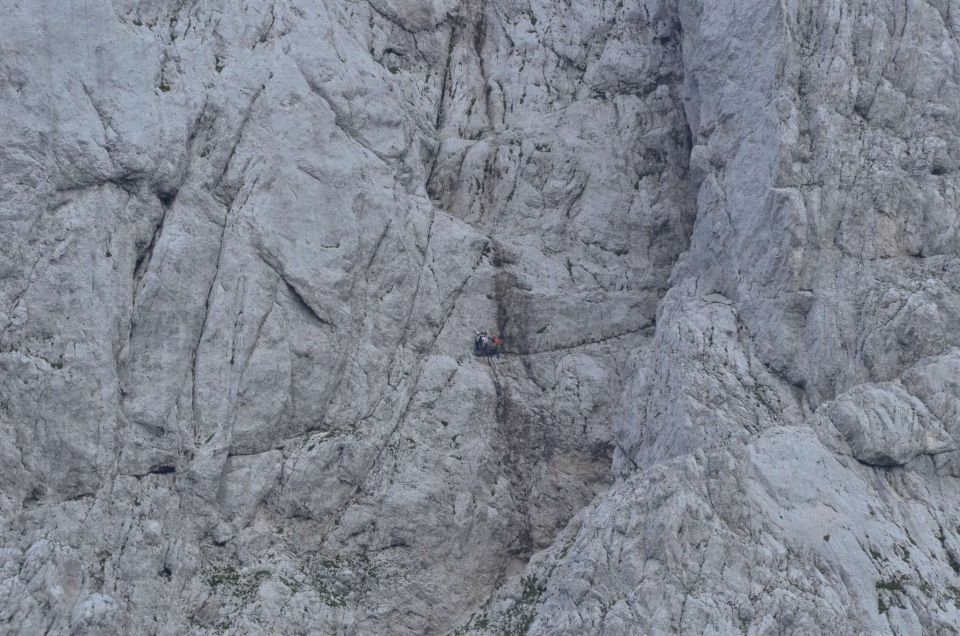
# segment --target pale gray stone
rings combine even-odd
[[[592,634],[954,633],[960,624],[960,198],[957,174],[960,133],[960,11],[949,2],[870,0],[704,2],[700,0],[244,1],[93,0],[85,3],[0,0],[0,317],[0,626],[20,634],[487,633]],[[475,330],[499,332],[507,340],[499,359],[471,354]]]

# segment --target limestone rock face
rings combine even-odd
[[[951,633],[960,629],[960,85],[959,6],[916,0],[791,0],[784,2],[473,0],[210,1],[126,0],[51,3],[0,0],[0,101],[7,123],[0,131],[0,626],[13,634],[327,633],[332,634]],[[477,329],[501,332],[507,343],[499,359],[471,354]]]

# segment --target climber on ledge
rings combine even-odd
[[[503,344],[503,340],[496,334],[489,334],[485,332],[475,331],[474,348],[474,355],[481,356],[494,356],[499,358],[501,348]]]
[[[492,334],[490,338],[490,346],[492,351],[492,355],[498,358],[500,357],[500,351],[503,344],[503,340],[496,334]]]

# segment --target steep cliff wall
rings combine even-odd
[[[536,633],[954,633],[960,623],[957,454],[957,269],[956,137],[958,132],[957,25],[950,5],[904,2],[791,2],[750,7],[681,1],[684,102],[693,138],[688,173],[698,188],[696,219],[689,247],[673,270],[670,288],[659,305],[652,352],[626,386],[615,426],[617,483],[580,513],[551,547],[475,613],[467,627]]]
[[[694,0],[563,3],[540,0],[277,2],[123,0],[49,4],[0,0],[0,99],[9,124],[0,130],[0,620],[13,633],[782,633],[904,633],[952,631],[960,624],[959,338],[957,13],[949,3],[871,1],[704,3]],[[476,329],[495,329],[508,340],[500,359],[471,355]]]

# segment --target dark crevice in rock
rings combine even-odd
[[[221,170],[210,189],[214,196],[229,209],[232,205],[242,185],[228,191],[224,189],[224,183],[237,149],[242,141],[245,130],[255,106],[265,87],[261,85],[251,97],[240,121]]]
[[[506,342],[509,342],[511,338],[510,327],[510,317],[509,304],[512,299],[512,290],[516,287],[517,281],[516,275],[510,272],[504,271],[498,271],[495,277],[495,284],[494,284],[496,307],[496,319],[497,331]]]
[[[512,540],[505,547],[512,557],[525,561],[532,555],[534,543],[532,530],[530,526],[529,477],[530,468],[526,466],[525,450],[536,452],[537,447],[530,438],[530,431],[537,423],[531,421],[513,408],[507,391],[504,387],[496,367],[492,366],[491,373],[496,396],[495,417],[497,434],[503,446],[498,449],[504,461],[504,468],[510,481],[511,490],[514,499],[518,504],[517,515],[521,521],[520,528],[512,527]]]
[[[140,479],[148,475],[164,475],[175,474],[176,470],[175,466],[168,464],[162,464],[153,466],[148,470],[145,473],[132,475],[134,478]]]
[[[454,20],[451,27],[451,31],[449,37],[445,66],[444,68],[435,118],[435,129],[439,131],[442,127],[444,119],[444,107],[446,103],[448,82],[450,81],[451,65],[453,57],[453,51],[460,33],[463,27],[462,21],[458,20]]]
[[[281,280],[283,281],[295,304],[298,308],[311,317],[322,324],[329,327],[336,327],[333,323],[318,314],[305,299],[301,293],[296,288],[287,278],[281,276]]]
[[[154,251],[159,241],[161,235],[171,207],[173,199],[170,199],[170,203],[161,205],[161,212],[150,238],[149,242],[140,250],[133,269],[133,295],[131,305],[131,309],[135,310],[138,296],[143,278],[148,270],[153,257]],[[131,323],[130,330],[132,333],[133,325],[133,319],[131,315]]]
[[[198,418],[197,382],[199,369],[198,365],[200,350],[206,330],[215,288],[219,279],[226,235],[230,220],[231,209],[235,200],[231,198],[230,205],[226,206],[224,211],[213,272],[206,292],[203,310],[203,318],[192,349],[190,371],[192,375],[191,382],[191,407],[194,411],[193,420],[193,433],[196,440],[198,432],[199,416]],[[256,186],[259,178],[255,178],[248,191],[247,196]],[[246,199],[238,205],[238,211],[246,203]]]
[[[156,195],[161,204],[164,208],[168,208],[172,206],[176,199],[177,193],[176,189],[171,191],[161,191],[156,193]]]

